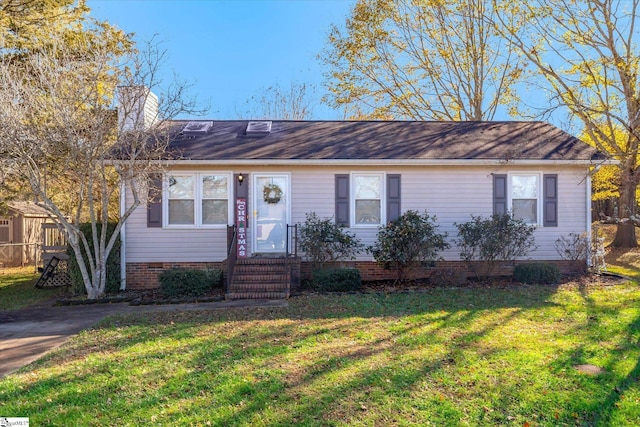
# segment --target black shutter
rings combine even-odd
[[[148,188],[147,213],[147,227],[162,227],[163,222],[162,219],[162,174],[153,174],[149,177]]]
[[[350,180],[348,174],[335,174],[335,216],[336,224],[349,227],[350,217],[349,208],[350,204],[349,195]]]
[[[558,225],[557,211],[558,207],[557,180],[557,174],[545,174],[543,177],[543,227],[557,227]]]
[[[493,174],[493,213],[496,214],[503,215],[507,213],[507,174]]]
[[[387,177],[387,222],[392,221],[400,217],[401,213],[401,174],[388,174]]]

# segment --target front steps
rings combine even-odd
[[[231,282],[225,296],[226,299],[284,299],[289,298],[293,282],[294,289],[299,283],[300,271],[300,258],[291,257],[287,259],[283,257],[273,258],[266,258],[255,257],[251,258],[237,259]]]

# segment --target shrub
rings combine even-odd
[[[453,286],[458,286],[463,285],[466,281],[466,272],[457,269],[447,268],[437,268],[433,269],[429,278],[429,282],[434,285],[446,287]]]
[[[536,226],[528,225],[522,220],[514,218],[509,212],[508,214],[495,214],[488,218],[471,215],[472,220],[462,224],[454,224],[458,230],[458,236],[456,243],[460,249],[460,256],[467,264],[468,268],[478,276],[491,276],[502,262],[512,262],[518,257],[526,257],[535,244],[533,234]]]
[[[445,241],[447,234],[437,234],[436,218],[429,216],[427,212],[421,214],[413,210],[409,210],[395,220],[380,228],[378,232],[377,241],[367,250],[373,255],[374,259],[386,269],[396,270],[396,283],[404,283],[417,268],[427,263],[431,263],[437,259],[438,252],[451,246]]]
[[[515,267],[514,272],[514,279],[520,282],[528,284],[555,284],[559,283],[561,276],[558,266],[553,264],[545,263],[528,263],[526,264],[520,264]]]
[[[305,252],[306,257],[312,264],[312,269],[321,269],[325,263],[348,259],[352,260],[365,247],[358,238],[344,229],[329,218],[322,219],[317,216],[315,212],[307,213],[304,224],[302,224],[299,230],[300,236],[299,235],[300,249]]]
[[[117,293],[120,288],[121,273],[120,254],[120,237],[118,237],[107,259],[105,293]],[[66,252],[69,257],[68,266],[68,271],[71,281],[71,285],[72,291],[76,294],[86,294],[86,289],[82,277],[79,266],[76,260],[75,253],[69,245]],[[91,223],[82,223],[79,228],[89,243],[93,257],[93,252]],[[107,223],[107,243],[116,227],[116,223]],[[82,255],[88,272],[89,270],[89,265],[87,261],[87,254],[81,244]],[[101,224],[97,224],[98,233],[101,233]]]
[[[361,278],[359,270],[348,268],[334,268],[332,269],[315,270],[312,274],[312,278],[310,286],[313,290],[328,292],[343,292],[360,290],[361,285]]]
[[[224,285],[223,279],[224,275],[222,269],[216,268],[209,268],[204,270],[207,275],[207,279],[211,285],[211,289],[222,289]]]
[[[579,234],[575,233],[570,233],[566,236],[562,236],[555,241],[555,247],[557,252],[563,260],[571,261],[576,269],[577,268],[582,273],[586,272],[587,264],[587,259],[589,255],[590,247],[589,240],[586,233]]]
[[[159,277],[161,293],[166,297],[196,297],[205,295],[213,288],[211,278],[207,271],[195,269],[176,269],[164,270]]]

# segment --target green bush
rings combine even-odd
[[[312,274],[312,278],[310,286],[313,290],[328,292],[342,292],[355,291],[361,289],[361,278],[359,270],[348,268],[336,268],[334,269],[315,270]]]
[[[461,224],[454,224],[458,230],[457,244],[460,249],[460,256],[467,264],[468,268],[478,276],[491,276],[500,264],[506,262],[512,262],[518,257],[527,256],[529,252],[534,246],[534,236],[535,226],[526,224],[523,220],[516,219],[509,213],[503,215],[495,214],[488,218],[484,218],[480,216],[471,216],[471,221]]]
[[[380,228],[378,232],[377,241],[368,250],[377,262],[383,265],[385,269],[396,270],[396,282],[403,283],[407,281],[411,273],[418,267],[431,264],[438,259],[437,255],[439,251],[446,249],[450,246],[446,241],[447,233],[441,234],[437,233],[436,217],[429,217],[427,212],[421,214],[413,210],[409,210],[395,220]]]
[[[317,216],[315,212],[311,212],[306,214],[305,222],[299,228],[299,235],[300,249],[304,252],[306,257],[312,264],[312,269],[321,269],[325,263],[348,259],[351,260],[363,249],[363,245],[357,237],[344,229],[329,218],[322,219]]]
[[[222,289],[224,285],[223,278],[223,271],[218,268],[209,268],[204,270],[207,275],[207,279],[211,285],[212,289]]]
[[[120,252],[120,236],[119,235],[107,259],[105,293],[117,293],[120,288],[121,273]],[[76,294],[86,294],[86,289],[82,277],[79,266],[76,260],[75,254],[71,246],[67,246],[67,255],[69,256],[68,271],[71,281],[72,291]],[[82,223],[79,228],[86,238],[90,245],[93,257],[92,232],[91,223]],[[107,223],[107,243],[116,227],[116,223]],[[81,244],[83,258],[88,271],[90,271],[85,251]],[[98,233],[101,233],[101,224],[97,224]]]
[[[561,278],[561,274],[557,265],[546,263],[529,263],[525,264],[520,264],[515,267],[514,272],[514,279],[522,283],[529,284],[558,284]]]
[[[161,292],[163,296],[172,298],[181,297],[197,297],[205,295],[210,292],[213,287],[210,274],[205,270],[193,269],[181,269],[177,268],[163,271],[159,277]]]

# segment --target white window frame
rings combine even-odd
[[[187,228],[205,228],[210,229],[221,228],[225,228],[233,222],[233,176],[232,172],[226,171],[172,171],[164,174],[163,181],[163,196],[162,200],[163,206],[163,228],[178,228],[182,229]],[[192,176],[195,182],[194,195],[194,224],[169,224],[169,176]],[[225,176],[227,179],[227,224],[203,224],[202,221],[203,216],[202,212],[203,192],[202,178],[206,176]]]
[[[513,176],[524,177],[536,177],[536,222],[527,222],[527,224],[542,227],[543,223],[543,201],[542,182],[543,176],[542,172],[536,171],[516,171],[508,173],[507,193],[508,197],[508,210],[513,214]]]
[[[386,174],[383,172],[350,172],[350,187],[349,192],[350,202],[350,220],[351,228],[376,228],[376,229],[382,225],[386,224]],[[378,177],[380,180],[380,222],[378,223],[365,224],[357,223],[356,218],[356,204],[355,183],[356,177]]]

